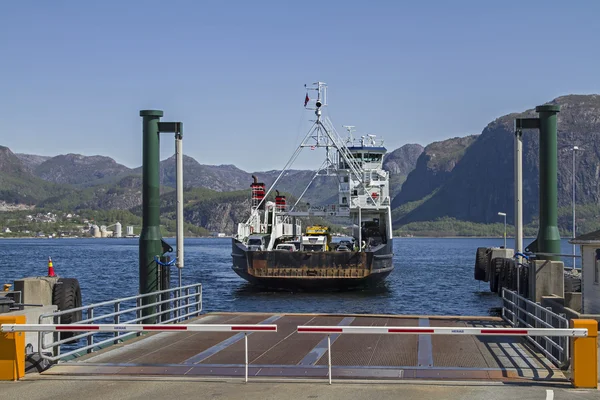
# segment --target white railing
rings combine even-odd
[[[121,326],[126,326],[130,324],[141,324],[145,321],[157,319],[159,324],[178,323],[199,315],[202,310],[202,284],[194,284],[135,296],[107,301],[77,308],[39,315],[39,324],[46,325],[60,325],[61,316],[72,314],[85,314],[85,318],[67,326],[88,326],[88,324],[105,324],[109,322]],[[40,331],[38,341],[39,345],[38,350],[41,358],[54,362],[70,358],[74,358],[112,344],[116,344],[135,335],[141,335],[141,331],[134,328],[130,330],[117,330],[111,335],[102,330],[85,330],[71,329],[71,332],[85,332],[72,336],[61,338],[59,334],[48,331]],[[44,339],[47,334],[54,334],[54,341],[46,344]],[[69,328],[61,331],[68,332]]]
[[[332,381],[331,342],[330,334],[414,334],[437,335],[465,335],[488,336],[541,336],[545,337],[550,335],[567,338],[570,337],[586,337],[588,333],[587,329],[551,329],[547,328],[529,329],[499,328],[439,327],[388,327],[354,326],[343,327],[337,326],[297,326],[297,333],[328,334],[328,365],[329,371],[328,376],[330,385]]]
[[[277,325],[270,324],[238,324],[234,325],[216,324],[195,324],[173,325],[147,324],[79,324],[4,324],[0,325],[0,332],[39,332],[40,336],[46,332],[87,332],[91,334],[99,332],[110,332],[119,333],[128,332],[133,333],[148,332],[229,332],[244,333],[245,349],[245,382],[248,382],[248,342],[247,337],[248,333],[259,332],[277,332]]]
[[[512,326],[516,328],[522,327],[534,329],[538,328],[561,329],[569,328],[569,322],[565,315],[554,313],[550,307],[544,308],[538,303],[532,301],[517,294],[516,292],[503,288],[502,295],[502,318]],[[558,367],[565,368],[569,365],[570,359],[570,341],[565,337],[554,335],[533,338],[529,337],[528,339],[532,345],[540,351]]]

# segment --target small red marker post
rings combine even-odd
[[[51,257],[49,257],[48,262],[48,277],[56,277],[55,271],[54,270],[53,263]]]

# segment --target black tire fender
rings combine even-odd
[[[52,296],[52,304],[57,306],[59,311],[64,311],[81,307],[82,303],[80,286],[78,280],[74,278],[59,278],[54,286]],[[60,316],[60,324],[71,324],[82,320],[82,314],[81,310],[71,313],[64,314]],[[69,338],[80,333],[76,332],[61,332],[60,335],[61,340]]]

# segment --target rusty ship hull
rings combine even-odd
[[[353,251],[347,252],[333,251],[321,252],[303,251],[248,251],[243,243],[234,238],[232,244],[233,270],[242,278],[255,285],[272,289],[295,290],[342,290],[375,286],[384,280],[394,269],[393,263],[392,240],[380,245],[368,251]]]

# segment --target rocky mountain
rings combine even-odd
[[[34,155],[19,153],[15,153],[15,156],[19,158],[19,159],[27,169],[31,172],[33,172],[37,166],[48,160],[53,157],[45,156]]]
[[[65,184],[78,185],[85,187],[93,186],[103,179],[116,177],[132,171],[127,167],[118,163],[110,157],[102,156],[85,156],[77,154],[66,154],[53,157],[37,165],[33,170],[34,174],[40,178],[50,182]]]
[[[204,165],[197,162],[194,158],[183,155],[184,187],[201,187],[223,192],[249,188],[252,179],[250,174],[232,165]],[[165,160],[161,161],[160,168],[161,184],[174,188],[176,185],[176,170],[175,155]],[[141,173],[141,167],[134,171]]]
[[[7,147],[0,146],[0,200],[10,204],[19,204],[34,205],[46,198],[53,193],[61,195],[70,191],[65,187],[51,184],[33,176],[27,166]]]
[[[25,154],[15,155],[7,148],[0,148],[0,183],[5,183],[0,191],[0,201],[5,201],[7,210],[13,204],[25,203],[50,210],[78,211],[83,210],[130,210],[139,215],[141,202],[141,168],[129,169],[108,157],[71,154],[48,157]],[[246,172],[232,165],[202,165],[189,156],[184,156],[184,185],[186,189],[186,202],[185,211],[186,221],[213,231],[233,233],[236,223],[247,217],[250,198],[249,188],[254,175],[269,187],[279,175],[280,170]],[[307,170],[288,170],[278,184],[278,189],[292,198],[301,194],[312,179],[312,183],[301,203],[326,204],[337,202],[337,177],[315,176],[315,172]],[[389,169],[399,188],[407,173],[414,165],[417,155],[422,149],[419,145],[408,145],[390,154],[385,160],[385,167]],[[174,198],[173,189],[176,183],[175,168],[175,158],[171,158],[161,161],[160,168],[161,189],[165,199]],[[166,200],[162,213],[167,216],[174,210]]]
[[[406,176],[415,169],[418,158],[424,150],[424,147],[418,144],[407,144],[387,154],[384,159],[383,165],[384,169],[395,175]]]
[[[508,212],[508,223],[512,223],[513,210],[514,118],[519,117],[536,117],[534,108],[523,112],[506,115],[491,122],[468,148],[439,188],[428,198],[422,198],[421,204],[397,220],[396,224],[404,224],[413,221],[427,221],[446,216],[473,222],[498,222],[498,211]],[[557,98],[549,103],[561,105],[561,111],[558,115],[558,207],[571,205],[572,177],[572,146],[576,145],[585,150],[577,153],[576,164],[576,188],[578,204],[589,204],[598,206],[600,202],[600,128],[600,95],[570,95]],[[524,223],[530,222],[538,213],[539,136],[537,131],[525,131],[523,141],[523,167]],[[399,196],[402,200],[414,198],[402,192],[411,190],[407,182]]]
[[[25,176],[29,174],[29,172],[27,168],[24,164],[9,148],[4,146],[0,146],[0,173],[7,175],[21,176]]]
[[[400,191],[409,173],[415,169],[417,161],[424,149],[420,144],[406,144],[390,153],[386,154],[383,163],[383,168],[390,172],[390,196],[393,200]]]
[[[221,194],[213,195],[187,205],[184,209],[184,217],[186,221],[198,226],[201,226],[212,232],[225,232],[231,234],[237,231],[237,223],[245,220],[249,217],[250,202],[249,190],[227,193],[226,197]]]
[[[126,177],[136,177],[135,182],[140,182],[141,167],[130,169],[109,157],[99,156],[86,156],[75,154],[70,154],[48,157],[26,154],[19,154],[16,161],[22,170],[48,182],[71,185],[77,187],[85,188],[100,186],[105,190],[112,185],[118,188],[122,179]],[[249,189],[253,174],[269,187],[279,175],[279,170],[247,172],[232,165],[206,165],[198,163],[194,158],[184,155],[184,187],[189,188],[205,188],[221,192]],[[306,170],[289,170],[278,184],[278,190],[283,191],[299,196],[312,179],[313,183],[304,195],[304,201],[314,204],[328,204],[337,200],[337,179],[333,177],[318,176],[314,179],[314,171]],[[407,174],[414,166],[417,155],[422,150],[422,146],[410,144],[403,147],[389,154],[384,161],[384,167],[392,172],[391,191],[398,191]],[[176,184],[175,158],[174,156],[160,162],[160,173],[161,185],[174,188]],[[83,197],[84,203],[88,205],[87,194],[95,191],[82,192],[74,198]],[[116,208],[122,208],[131,203],[127,201]],[[51,202],[64,202],[52,196]],[[47,200],[44,204],[50,204]]]
[[[464,155],[466,150],[475,140],[477,136],[458,137],[433,143],[425,147],[417,159],[415,168],[411,170],[399,193],[392,201],[392,208],[396,208],[407,203],[419,200],[429,195],[446,182],[455,167]]]
[[[142,199],[141,180],[141,176],[127,176],[112,184],[102,185],[98,185],[82,189],[72,189],[70,192],[49,197],[39,202],[38,206],[51,209],[59,210],[76,211],[81,209],[104,210],[126,210],[141,205]],[[162,187],[160,193],[165,193],[173,190]]]

